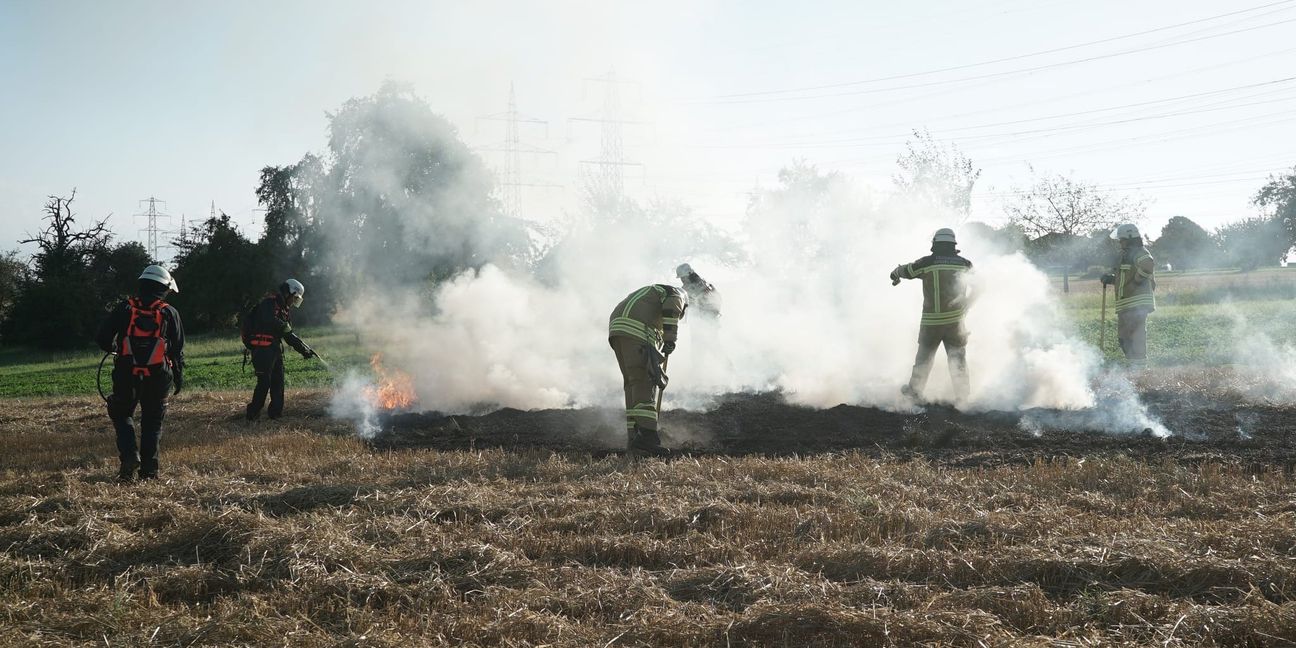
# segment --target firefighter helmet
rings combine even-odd
[[[159,265],[148,265],[139,277],[140,280],[150,280],[168,287],[172,292],[179,293],[178,287],[174,279],[166,269]]]
[[[955,244],[957,243],[954,230],[948,228],[941,228],[935,232],[932,239],[932,243],[950,243]]]
[[[1136,225],[1128,223],[1117,226],[1111,233],[1110,238],[1114,240],[1126,240],[1140,238],[1141,235]]]
[[[289,305],[295,307],[300,307],[303,301],[305,289],[303,284],[297,280],[290,278],[280,285],[279,290]]]

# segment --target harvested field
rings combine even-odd
[[[498,412],[477,417],[395,416],[369,444],[350,436],[350,424],[326,418],[321,392],[293,393],[288,419],[246,426],[236,416],[242,394],[205,393],[177,398],[164,443],[164,481],[132,485],[113,483],[114,451],[100,407],[86,398],[15,401],[1,430],[7,450],[0,464],[0,645],[313,645],[800,646],[1017,645],[1278,646],[1296,644],[1296,504],[1289,476],[1291,411],[1279,405],[1248,404],[1219,393],[1179,401],[1147,384],[1153,410],[1181,435],[1167,440],[1043,428],[1039,437],[1020,426],[1020,415],[897,414],[846,406],[819,411],[790,407],[773,396],[723,399],[711,413],[668,413],[666,418],[696,450],[690,458],[630,463],[609,452],[616,439],[600,431],[613,411]]]

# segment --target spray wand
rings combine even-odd
[[[336,377],[336,373],[331,367],[329,363],[316,351],[312,349],[311,354],[330,374]]]

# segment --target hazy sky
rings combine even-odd
[[[1157,229],[1171,215],[1186,215],[1207,227],[1255,213],[1248,201],[1267,176],[1296,163],[1296,1],[1114,0],[947,0],[807,2],[373,2],[301,1],[197,3],[0,0],[0,251],[37,227],[44,196],[77,188],[81,218],[106,216],[123,238],[140,238],[139,200],[156,195],[175,218],[205,216],[212,201],[252,233],[259,228],[253,189],[261,166],[289,163],[325,147],[326,114],[351,97],[372,94],[386,78],[408,82],[475,147],[502,141],[504,125],[475,117],[504,111],[512,82],[521,111],[550,123],[523,127],[523,139],[557,154],[526,157],[524,180],[564,185],[523,194],[528,211],[544,216],[573,205],[580,162],[600,155],[600,127],[570,118],[604,116],[605,85],[587,80],[616,70],[622,119],[643,122],[623,126],[625,158],[645,165],[627,171],[627,185],[638,194],[682,199],[706,218],[733,223],[753,186],[773,184],[777,169],[795,158],[845,172],[884,193],[909,130],[919,127],[956,144],[982,168],[973,219],[999,222],[1004,201],[1029,180],[1028,164],[1152,199],[1146,226]]]

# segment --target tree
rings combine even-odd
[[[131,241],[111,246],[105,246],[87,261],[91,273],[96,279],[96,301],[101,304],[112,304],[127,296],[136,294],[138,286],[138,278],[144,268],[153,263],[148,252],[140,242]]]
[[[328,152],[319,157],[309,155],[293,166],[264,168],[256,195],[267,211],[267,228],[260,243],[277,274],[308,278],[313,287],[335,286],[337,291],[364,292],[374,280],[397,284],[436,281],[487,263],[530,267],[539,253],[530,225],[505,215],[494,195],[493,179],[481,161],[459,138],[454,126],[406,87],[388,81],[374,95],[350,100],[329,117]],[[333,303],[331,293],[326,300],[310,299],[311,307]]]
[[[1146,210],[1145,201],[1130,197],[1118,197],[1093,185],[1059,174],[1048,176],[1036,175],[1032,187],[1018,192],[1016,200],[1005,205],[1005,211],[1011,222],[1017,225],[1030,239],[1037,239],[1048,234],[1063,234],[1083,237],[1098,229],[1110,229],[1119,223],[1140,221]]]
[[[1211,267],[1219,262],[1219,248],[1215,239],[1205,230],[1188,218],[1181,216],[1175,216],[1170,219],[1162,229],[1159,238],[1150,246],[1152,252],[1159,262],[1169,263],[1174,270],[1188,270],[1196,268]]]
[[[260,248],[241,234],[225,213],[205,221],[188,236],[174,241],[178,251],[173,274],[182,291],[171,297],[171,302],[183,313],[187,329],[195,331],[228,329],[235,326],[241,313],[248,309],[267,288],[275,284],[271,278],[265,258]]]
[[[1253,198],[1253,203],[1261,207],[1271,209],[1270,216],[1282,225],[1284,238],[1288,241],[1288,247],[1296,243],[1296,166],[1293,171],[1281,176],[1270,176],[1269,180],[1257,193]]]
[[[1279,265],[1286,258],[1291,246],[1283,223],[1275,218],[1265,217],[1253,217],[1228,224],[1217,229],[1215,237],[1228,263],[1245,271],[1250,271],[1259,267]]]
[[[291,277],[300,280],[308,287],[310,298],[304,302],[295,319],[304,324],[327,322],[334,310],[338,297],[334,280],[339,268],[330,252],[328,233],[322,223],[319,206],[327,192],[325,181],[325,163],[319,156],[307,154],[298,164],[283,166],[269,166],[262,169],[260,183],[256,190],[258,201],[266,210],[264,231],[257,244],[274,284]]]
[[[0,256],[0,323],[9,320],[9,315],[19,295],[20,291],[28,279],[28,266],[20,260],[17,251],[11,251]]]
[[[986,246],[1001,254],[1008,254],[1025,250],[1028,242],[1019,227],[1009,223],[997,228],[983,222],[969,222],[960,227],[960,235],[964,235],[968,238],[976,239]]]
[[[519,222],[504,215],[494,193],[493,179],[479,158],[459,139],[456,129],[405,86],[388,82],[373,96],[348,100],[337,113],[330,115],[329,144],[331,163],[327,171],[326,230],[334,242],[334,250],[358,277],[384,276],[403,282],[445,277],[488,262],[507,263],[518,257],[529,257],[532,242]]]
[[[46,226],[42,231],[21,241],[36,245],[31,280],[24,283],[11,311],[10,329],[16,340],[48,348],[72,347],[89,340],[103,313],[103,278],[92,271],[91,262],[108,251],[111,235],[104,218],[83,229],[78,228],[72,206],[76,193],[75,188],[68,197],[50,196],[43,209]]]
[[[896,160],[900,170],[893,176],[893,182],[903,194],[913,199],[946,208],[964,217],[970,213],[972,190],[982,171],[953,144],[944,144],[933,139],[929,132],[913,130],[913,138],[906,143],[906,151]]]
[[[1110,231],[1104,228],[1085,235],[1062,233],[1050,233],[1031,240],[1026,245],[1026,252],[1029,259],[1038,266],[1045,268],[1064,268],[1067,272],[1083,271],[1093,266],[1110,266],[1115,252],[1114,244],[1109,238]]]

